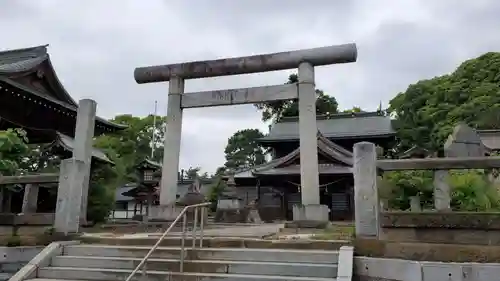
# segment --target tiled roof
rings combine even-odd
[[[267,170],[256,172],[256,174],[261,175],[301,175],[300,169],[300,165],[292,165],[290,166],[284,167]],[[332,164],[318,164],[318,170],[319,174],[351,174],[352,172],[350,167],[340,165]]]
[[[318,153],[330,159],[331,164],[319,164],[320,173],[327,174],[345,174],[351,173],[351,169],[353,162],[353,154],[349,151],[329,140],[320,132],[318,130],[317,141]],[[296,173],[300,174],[300,165],[293,164],[300,156],[300,147],[285,156],[273,160],[264,164],[252,168],[239,171],[235,171],[234,178],[251,178],[255,175],[269,175],[292,174]]]
[[[67,110],[76,112],[78,105],[75,101],[64,88],[57,76],[51,62],[47,49],[48,45],[44,45],[28,48],[0,51],[0,77],[3,82],[7,83],[16,88],[19,88],[27,93],[36,95],[46,100],[51,103],[55,103],[63,107]],[[51,73],[47,74],[55,89],[50,97],[45,94],[40,93],[36,90],[16,82],[11,76],[19,72],[23,72],[35,69],[41,64],[47,62]],[[120,124],[116,124],[102,118],[96,116],[96,123],[118,130],[127,128],[127,126]]]
[[[56,144],[57,144],[61,146],[65,149],[72,152],[74,148],[74,139],[61,133],[57,133],[57,137],[55,145]],[[92,148],[91,155],[92,153],[92,157],[107,163],[114,164],[106,155],[105,153],[98,149],[94,148]]]
[[[484,145],[487,149],[492,151],[496,151],[500,150],[500,130],[496,129],[493,129],[489,130],[476,130],[480,138]]]
[[[123,193],[127,192],[135,188],[136,188],[136,184],[128,184],[126,185],[115,189],[115,202],[118,201],[131,201],[135,199],[132,197],[123,195]]]
[[[327,119],[318,118],[317,123],[318,130],[326,137],[330,139],[337,139],[363,137],[392,136],[396,134],[392,126],[390,117],[380,115],[376,112],[353,113],[335,115]],[[298,118],[293,118],[285,118],[283,122],[276,123],[271,128],[269,134],[261,139],[261,141],[299,140],[299,131]]]

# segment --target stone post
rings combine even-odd
[[[39,190],[39,186],[36,184],[26,184],[25,186],[23,200],[22,209],[22,213],[26,214],[29,213],[36,213],[37,209],[38,196]]]
[[[422,210],[420,198],[420,196],[416,195],[417,196],[412,196],[408,199],[410,199],[410,210],[413,212],[421,212]]]
[[[59,185],[58,187],[55,220],[54,225],[56,232],[65,234],[66,235],[70,233],[77,233],[79,229],[81,209],[82,199],[82,189],[81,187],[86,179],[85,172],[87,167],[85,162],[71,158],[62,160],[60,166]]]
[[[377,161],[376,148],[373,143],[365,142],[361,142],[354,145],[354,163],[353,167],[354,183],[355,218],[356,237],[378,237],[379,233],[379,205],[377,183]]]
[[[164,147],[164,152],[160,190],[160,205],[164,206],[169,205],[174,205],[176,201],[179,160],[181,143],[182,123],[182,118],[181,97],[184,92],[184,79],[177,77],[172,77],[169,82],[169,87],[167,111],[167,118]]]
[[[80,188],[82,191],[81,195],[80,214],[79,216],[83,224],[86,223],[87,205],[89,189],[92,152],[97,103],[93,100],[89,99],[83,99],[79,101],[76,121],[75,134],[73,153],[73,158],[78,161],[82,162],[84,166],[80,172],[82,172],[84,177],[83,182],[79,183],[80,185],[74,188]]]
[[[481,157],[485,156],[484,146],[478,134],[471,128],[465,124],[458,124],[448,138],[444,145],[444,151],[445,157]],[[437,170],[434,174],[434,198],[435,210],[442,211],[450,210],[451,196],[451,191],[449,185],[449,171],[445,170]]]
[[[302,205],[298,206],[294,206],[294,220],[328,221],[328,207],[324,205],[320,205],[319,194],[319,180],[318,165],[317,142],[316,105],[314,66],[307,62],[301,62],[298,68],[299,114],[299,123],[300,145],[301,197]]]

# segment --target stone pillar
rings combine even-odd
[[[59,182],[57,195],[56,210],[54,226],[56,232],[65,234],[66,235],[70,233],[77,233],[79,229],[82,199],[82,186],[86,179],[85,172],[87,168],[87,164],[83,161],[70,158],[61,161],[60,168]]]
[[[83,173],[84,179],[76,188],[80,188],[82,191],[81,196],[80,213],[79,217],[83,223],[86,223],[86,219],[89,188],[91,165],[91,161],[95,123],[97,103],[93,100],[89,99],[83,99],[79,101],[76,121],[75,134],[73,153],[73,158],[77,161],[83,162],[84,166],[81,171]]]
[[[300,145],[301,195],[302,205],[317,205],[320,203],[319,198],[319,179],[318,166],[317,143],[316,103],[314,68],[310,63],[304,62],[299,65],[298,71],[299,87],[298,85],[299,95],[299,123]]]
[[[22,208],[22,213],[26,214],[29,213],[36,213],[37,209],[38,196],[39,190],[39,186],[36,184],[26,184],[24,191],[23,201]]]
[[[420,198],[420,196],[416,195],[418,196],[412,196],[408,199],[410,199],[410,210],[413,212],[421,212],[422,210]]]
[[[451,206],[450,207],[451,199],[451,191],[449,185],[449,171],[445,170],[435,170],[434,173],[433,183],[433,187],[434,206],[436,210],[441,211],[445,211],[450,210]]]
[[[296,221],[328,221],[328,207],[325,205],[320,205],[318,161],[317,146],[316,100],[314,70],[313,65],[307,62],[303,62],[299,65],[298,72],[298,77],[299,83],[298,87],[299,97],[299,123],[300,145],[301,193],[301,205],[295,205],[293,208],[293,219]]]
[[[379,233],[379,205],[377,183],[377,161],[376,148],[373,143],[365,142],[361,142],[354,145],[354,163],[353,167],[354,183],[355,218],[356,237],[378,237]]]
[[[177,77],[172,77],[169,82],[169,87],[167,111],[167,118],[164,147],[164,152],[160,191],[160,205],[166,206],[175,204],[176,200],[178,175],[182,127],[182,119],[181,96],[184,91],[184,79]]]
[[[448,138],[444,145],[444,151],[445,157],[485,157],[485,149],[482,141],[476,131],[465,124],[458,124]],[[434,172],[434,200],[435,210],[442,211],[450,210],[451,196],[451,190],[449,184],[449,171],[445,170],[438,170]]]

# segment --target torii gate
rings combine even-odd
[[[319,194],[318,160],[316,138],[317,129],[315,104],[316,100],[314,72],[314,66],[355,62],[357,58],[357,49],[354,43],[341,45],[243,57],[191,62],[157,66],[141,67],[135,69],[134,76],[137,84],[169,81],[167,117],[160,195],[160,206],[170,206],[175,203],[177,188],[177,172],[179,168],[179,160],[182,125],[182,112],[184,108],[206,107],[242,104],[252,104],[280,100],[299,99],[299,127],[301,156],[300,161],[302,193],[301,193],[302,205],[294,209],[294,220],[328,220],[328,207],[320,205]],[[295,84],[279,85],[225,90],[184,93],[184,80],[189,79],[246,74],[298,68],[299,81]]]

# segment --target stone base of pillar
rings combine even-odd
[[[148,218],[149,221],[172,221],[176,219],[178,215],[182,212],[183,208],[184,207],[173,205],[154,205],[156,206],[151,206],[151,207]]]
[[[329,210],[327,205],[303,205],[297,204],[293,206],[293,222],[300,222],[301,225],[310,225],[312,226],[318,224],[318,225],[323,224],[329,221]]]

